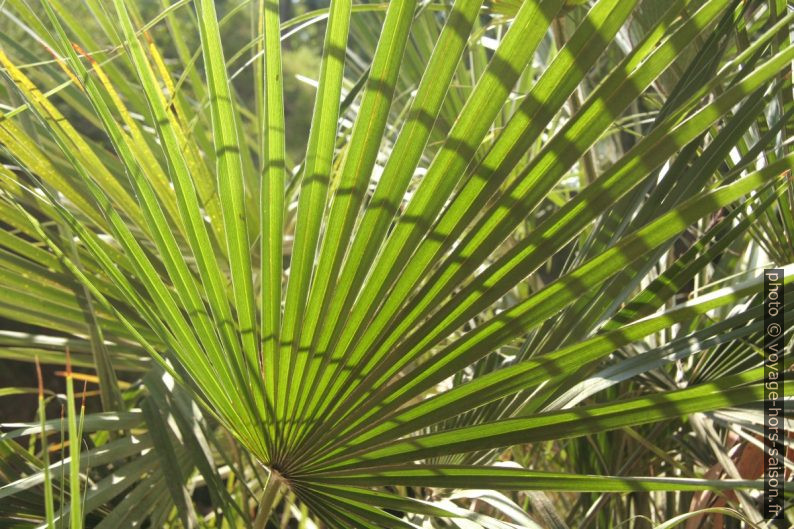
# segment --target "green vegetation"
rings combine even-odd
[[[762,268],[785,267],[787,289],[794,275],[792,6],[784,0],[396,0],[384,3],[179,0],[0,0],[0,355],[6,372],[0,400],[13,399],[30,422],[2,419],[0,435],[0,528],[189,528],[628,527],[775,527],[761,518],[763,408]],[[63,379],[39,374],[39,389],[16,382],[17,372],[34,373],[40,361],[45,374],[64,369]]]

